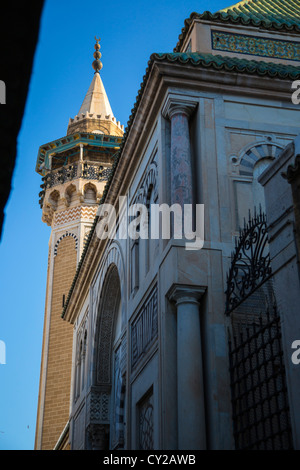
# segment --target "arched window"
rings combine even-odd
[[[49,196],[49,202],[54,210],[58,209],[57,208],[58,202],[60,197],[60,193],[56,190],[55,190],[51,192]]]
[[[96,187],[90,183],[88,183],[84,188],[84,202],[87,204],[95,204],[97,201],[97,195],[96,197],[97,192]]]
[[[69,205],[73,202],[73,201],[75,197],[76,193],[76,189],[75,185],[71,184],[66,189],[65,194],[65,198],[68,206]]]
[[[239,156],[235,155],[231,156],[233,183],[233,193],[235,213],[235,230],[238,231],[240,227],[244,227],[244,219],[248,220],[249,212],[254,214],[255,210],[265,212],[265,202],[264,189],[257,179],[270,164],[278,156],[282,149],[279,145],[272,142],[265,143],[256,143],[249,146],[241,152]]]

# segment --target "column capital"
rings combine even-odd
[[[202,297],[206,290],[206,286],[198,286],[178,284],[173,284],[169,290],[167,294],[167,298],[171,301],[177,304],[183,302],[199,302],[200,298]]]
[[[189,118],[192,113],[197,106],[197,102],[189,99],[186,97],[180,97],[176,96],[168,95],[163,106],[162,113],[164,117],[170,119],[176,114],[185,114]]]

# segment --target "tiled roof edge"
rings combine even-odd
[[[269,30],[271,29],[279,31],[282,30],[287,31],[291,31],[300,32],[300,24],[279,23],[275,21],[271,21],[267,19],[263,20],[248,17],[242,14],[237,15],[237,14],[221,12],[212,13],[208,11],[206,11],[201,14],[194,12],[192,12],[189,18],[185,19],[181,34],[179,36],[177,44],[172,52],[179,52],[191,24],[195,19],[216,22],[220,22],[232,24],[239,24],[247,26],[262,27]]]

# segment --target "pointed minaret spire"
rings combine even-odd
[[[91,132],[115,135],[122,135],[124,130],[124,126],[117,122],[113,114],[100,74],[103,65],[100,59],[102,55],[100,51],[100,38],[95,37],[96,43],[94,46],[95,50],[93,55],[95,60],[93,61],[92,66],[95,72],[93,79],[78,113],[74,119],[70,119],[67,134],[71,134],[75,132]]]

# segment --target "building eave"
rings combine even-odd
[[[263,20],[248,17],[241,15],[235,15],[222,12],[211,13],[210,11],[206,11],[201,14],[196,12],[192,12],[189,18],[184,20],[184,25],[179,36],[178,41],[173,51],[174,52],[179,52],[183,45],[184,41],[188,34],[194,21],[203,21],[221,25],[240,25],[246,27],[254,27],[261,30],[295,33],[300,34],[300,21],[299,24],[281,23],[267,19]]]

